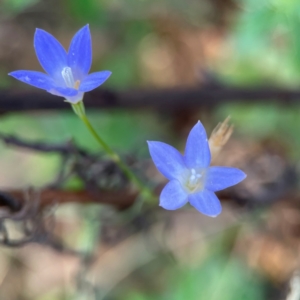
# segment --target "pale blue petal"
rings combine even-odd
[[[62,46],[52,35],[45,31],[40,29],[36,29],[34,40],[34,45],[37,57],[41,65],[48,74],[59,83],[65,84],[61,74],[63,68],[67,66],[67,54],[65,50]]]
[[[97,72],[89,74],[88,76],[84,78],[82,82],[80,83],[79,90],[83,92],[87,92],[92,90],[96,88],[102,84],[108,79],[111,74],[111,72],[109,71],[100,71],[102,72]]]
[[[78,94],[78,90],[71,88],[55,87],[54,88],[48,91],[49,92],[55,95],[67,98],[68,97],[72,97],[77,95]]]
[[[210,167],[207,172],[206,177],[206,181],[205,188],[211,191],[218,191],[234,185],[240,182],[245,179],[247,175],[242,171],[236,168],[226,167]]]
[[[89,25],[86,25],[77,32],[74,36],[71,42],[68,53],[68,63],[69,67],[71,67],[75,81],[78,80],[82,80],[88,73],[90,69],[92,61],[92,54],[91,37],[89,27]]]
[[[152,141],[148,141],[149,151],[153,161],[157,168],[164,176],[170,180],[180,178],[186,169],[183,158],[180,152],[171,146],[167,144],[160,142]]]
[[[211,158],[211,156],[205,129],[199,120],[198,122],[192,129],[189,134],[186,145],[185,152],[184,156],[185,162],[188,168],[205,168],[209,166]]]
[[[46,74],[39,72],[34,71],[18,70],[20,71],[15,71],[8,74],[9,75],[23,82],[38,88],[46,90],[53,88],[54,84],[54,80],[49,76]]]
[[[194,207],[200,212],[206,215],[211,217],[215,217],[219,214],[221,213],[222,209],[221,204],[215,193],[212,192],[208,190],[204,189],[204,190],[198,193],[192,194],[189,195],[189,200],[190,204]]]
[[[70,96],[65,98],[65,101],[71,103],[71,104],[75,104],[81,101],[82,101],[83,97],[83,93],[82,92],[78,92],[75,96]]]
[[[183,206],[188,202],[188,195],[183,189],[179,181],[175,180],[172,180],[165,186],[160,195],[160,203],[159,205],[165,209],[170,210],[175,210],[182,207]]]

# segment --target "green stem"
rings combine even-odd
[[[85,113],[84,105],[82,101],[79,102],[75,104],[71,104],[74,111],[79,117],[83,122],[93,136],[101,146],[107,154],[119,167],[124,173],[127,178],[139,189],[141,193],[146,199],[151,200],[154,198],[154,197],[150,189],[143,184],[129,168],[121,159],[119,155],[113,151],[105,141],[100,137],[91,124],[87,117]]]

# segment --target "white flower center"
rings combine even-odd
[[[80,84],[80,80],[74,81],[72,70],[70,67],[64,67],[61,73],[67,87],[72,88],[78,89]]]
[[[196,192],[202,189],[203,189],[204,183],[204,179],[203,170],[200,170],[190,169],[189,172],[185,178],[184,187],[190,192]]]
[[[201,174],[197,173],[195,169],[191,169],[191,175],[190,175],[188,184],[191,186],[195,186],[197,185],[199,181],[202,176]]]

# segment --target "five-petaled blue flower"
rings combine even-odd
[[[160,206],[168,210],[174,210],[183,206],[188,202],[203,214],[214,217],[221,213],[222,208],[219,200],[214,192],[221,190],[236,184],[245,179],[246,174],[237,168],[225,167],[209,167],[211,159],[211,155],[205,129],[200,121],[192,128],[188,137],[184,155],[171,146],[162,142],[148,141],[150,154],[158,170],[170,181],[163,189],[160,196]]]
[[[12,72],[8,74],[23,82],[39,88],[43,89],[52,94],[63,97],[70,103],[75,104],[83,99],[83,94],[94,89],[100,85],[111,75],[110,71],[95,72],[88,75],[91,65],[92,57],[91,37],[88,24],[76,33],[71,42],[68,54],[63,47],[52,35],[41,29],[36,29],[34,40],[34,46],[37,57],[41,65],[47,74],[34,71],[21,70]]]

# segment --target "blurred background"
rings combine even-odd
[[[0,0],[0,196],[0,287],[0,298],[5,300],[96,299],[148,300],[155,299],[220,299],[227,300],[300,299],[300,195],[299,191],[300,123],[299,91],[300,71],[300,5],[299,1],[273,0]],[[218,194],[223,203],[223,213],[216,218],[205,217],[188,206],[177,211],[164,211],[155,203],[140,206],[141,198],[128,189],[128,184],[120,172],[103,154],[96,143],[69,107],[45,109],[42,98],[51,97],[6,75],[10,72],[22,69],[42,71],[34,52],[33,39],[35,28],[41,28],[51,33],[67,48],[75,32],[88,23],[90,27],[93,44],[93,58],[92,71],[111,70],[113,75],[99,90],[86,95],[93,108],[87,109],[91,122],[106,141],[125,158],[134,171],[158,193],[165,181],[150,162],[146,139],[163,141],[183,150],[188,132],[200,118],[209,136],[217,124],[229,116],[234,128],[232,136],[220,152],[213,164],[242,168],[249,176],[244,182]],[[24,109],[28,103],[34,103],[32,109]],[[125,100],[119,106],[118,97]],[[126,103],[132,98],[135,104]]]

